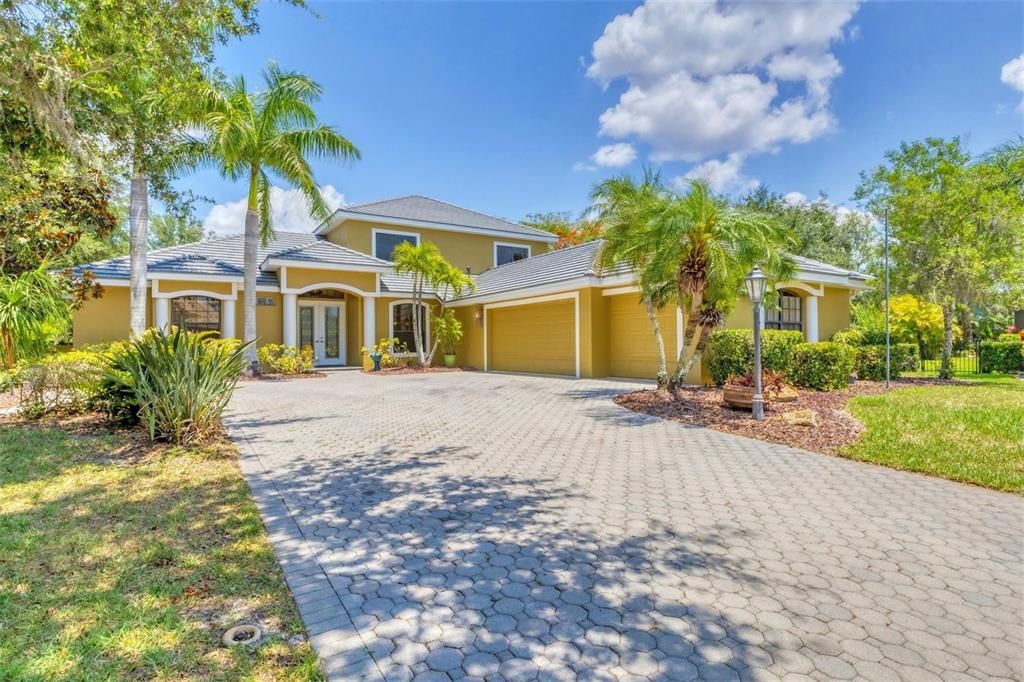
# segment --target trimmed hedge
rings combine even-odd
[[[816,343],[802,343],[795,346],[792,352],[792,365],[787,374],[789,381],[797,386],[824,391],[834,390],[846,387],[855,368],[857,356],[857,351],[850,345],[832,342],[820,342]],[[884,371],[884,351],[883,353],[883,373]]]
[[[1014,341],[1005,342],[997,341],[984,341],[980,343],[979,354],[979,371],[983,373],[1007,373],[1024,372],[1024,342]]]
[[[724,385],[729,376],[750,374],[753,370],[753,329],[729,329],[712,332],[708,348],[708,369],[715,384],[719,386]],[[804,341],[803,334],[798,331],[762,330],[762,365],[764,370],[787,373],[791,365],[793,349]]]

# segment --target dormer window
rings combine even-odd
[[[417,233],[394,231],[374,228],[372,234],[373,256],[379,258],[386,260],[392,260],[393,252],[396,247],[402,243],[410,243],[414,245],[419,245],[421,236]]]
[[[494,252],[494,267],[499,266],[528,258],[531,255],[530,246],[495,242]]]

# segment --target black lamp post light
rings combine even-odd
[[[754,366],[753,367],[754,393],[751,406],[753,419],[761,422],[764,418],[764,405],[762,393],[761,346],[761,307],[763,302],[767,282],[767,278],[758,267],[754,267],[745,280],[746,287],[748,295],[753,305]]]

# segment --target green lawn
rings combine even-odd
[[[866,431],[857,442],[845,448],[842,454],[852,458],[1003,490],[1024,493],[1024,381],[1012,377],[979,375],[963,385],[939,385],[905,388],[881,395],[856,397],[849,402],[849,409],[866,427]]]
[[[307,643],[289,644],[286,639],[304,631],[236,462],[234,450],[228,446],[186,450],[152,446],[133,433],[109,433],[90,421],[74,425],[0,423],[0,679],[37,680],[183,679],[320,679],[315,657]],[[224,629],[239,622],[261,622],[273,634],[254,649],[221,647],[219,641]]]

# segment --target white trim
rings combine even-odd
[[[187,281],[231,283],[240,283],[244,280],[242,276],[219,275],[201,275],[189,273],[159,272],[147,271],[147,279],[151,281],[159,280],[176,281]]]
[[[540,235],[524,234],[508,230],[457,225],[421,220],[397,218],[366,213],[352,212],[339,209],[331,218],[341,218],[336,222],[327,221],[315,230],[313,234],[320,235],[328,233],[342,224],[347,220],[351,220],[403,227],[410,227],[462,233],[477,234],[542,242],[554,244],[558,241],[558,237],[554,235]]]
[[[498,247],[502,246],[514,248],[526,249],[527,253],[526,258],[532,257],[532,249],[530,245],[518,244],[506,242],[495,241],[492,248],[493,254],[493,267],[499,267],[498,258]],[[514,259],[512,262],[517,262]]]
[[[360,296],[373,297],[377,296],[376,292],[367,292],[353,286],[347,284],[335,282],[319,282],[293,289],[282,289],[282,293],[291,294],[302,294],[312,290],[323,289],[336,289],[349,292]]]
[[[170,292],[153,292],[152,297],[155,299],[170,299],[188,296],[199,296],[213,298],[222,301],[232,301],[236,300],[236,295],[228,294],[223,294],[197,289],[192,290],[185,290]]]
[[[378,258],[376,246],[376,238],[378,234],[388,234],[406,237],[415,237],[417,247],[421,244],[422,237],[419,233],[385,229],[376,227],[371,229],[371,255],[376,258]],[[391,271],[392,269],[388,267],[387,271]]]
[[[542,303],[570,299],[574,301],[575,351],[575,378],[579,379],[581,375],[581,336],[579,290],[568,293],[534,297],[502,302],[487,304],[483,306],[484,329],[484,371],[489,371],[488,323],[488,310]]]
[[[404,304],[415,305],[414,299],[399,299],[389,302],[388,308],[388,338],[394,338],[394,317],[393,310],[395,306]],[[425,319],[426,327],[424,337],[424,343],[428,348],[424,348],[424,355],[429,354],[429,348],[431,344],[430,325],[431,305],[425,301],[420,304],[426,311]],[[393,354],[397,357],[410,357],[418,355],[414,350],[407,353]]]
[[[790,289],[801,291],[811,296],[815,296],[816,297],[824,295],[824,284],[819,284],[818,288],[815,288],[804,282],[789,280],[775,285],[775,289],[779,291]]]
[[[347,265],[341,264],[321,263],[313,261],[290,259],[272,258],[264,261],[265,269],[271,272],[274,267],[283,269],[287,267],[293,267],[319,270],[360,272],[387,273],[393,272],[393,268],[389,265]]]
[[[602,296],[612,296],[636,293],[640,293],[640,288],[637,286],[626,286],[622,287],[606,288],[602,290]]]

